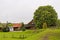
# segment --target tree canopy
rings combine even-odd
[[[49,26],[56,26],[57,18],[57,13],[53,7],[49,5],[45,6],[41,6],[34,12],[34,16],[33,19],[34,17],[34,22],[36,27],[42,28],[43,23],[45,23]]]

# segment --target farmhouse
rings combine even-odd
[[[22,24],[20,23],[12,23],[12,26],[8,26],[10,31],[19,31],[22,26]]]
[[[18,31],[22,26],[22,24],[20,23],[13,23],[13,27],[14,31]]]
[[[35,29],[35,25],[32,19],[26,26],[25,24],[25,28],[28,29]]]

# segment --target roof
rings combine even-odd
[[[13,27],[21,27],[23,25],[20,23],[13,23]]]
[[[27,27],[34,27],[35,25],[33,21],[35,20],[32,19],[29,23],[24,26]]]
[[[33,19],[27,24],[34,24]]]

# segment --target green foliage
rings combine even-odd
[[[57,25],[58,27],[56,28],[60,28],[60,19],[57,20]]]
[[[24,31],[27,29],[24,27],[24,23],[22,21],[22,25],[21,30]]]
[[[6,28],[3,28],[3,32],[9,32],[9,28],[8,27],[4,27]]]
[[[45,23],[47,22],[43,23],[43,29],[47,29],[47,24]]]
[[[24,26],[22,29],[22,31],[25,31],[26,30]]]
[[[56,26],[57,18],[57,14],[55,10],[54,8],[53,10],[53,7],[48,5],[46,6],[40,6],[34,13],[34,22],[36,27],[42,28],[43,23],[46,22],[47,24],[47,26]]]
[[[12,27],[14,25],[12,23],[8,23],[7,26]]]
[[[4,33],[5,32],[9,32],[10,31],[9,28],[10,24],[9,26],[10,23],[7,22],[5,25],[7,25],[2,29]]]

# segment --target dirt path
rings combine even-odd
[[[45,35],[42,39],[43,40],[48,40],[49,35]]]
[[[53,36],[57,34],[55,33],[49,33],[45,35],[40,39],[43,40],[49,40],[49,36]]]
[[[49,33],[45,35],[44,35],[41,40],[49,40],[49,36],[54,35]]]

